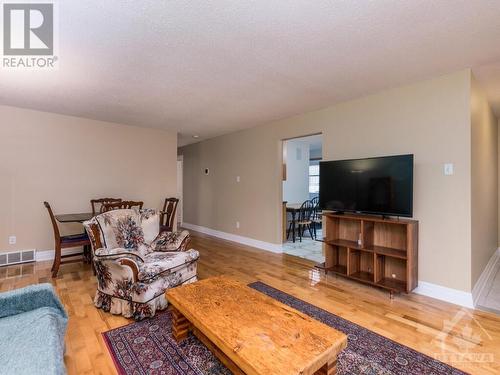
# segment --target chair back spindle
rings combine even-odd
[[[306,200],[308,201],[303,202],[299,210],[299,217],[298,221],[301,222],[310,222],[312,219],[314,211],[314,206],[312,201],[310,200]]]
[[[166,198],[163,207],[161,214],[160,221],[160,227],[162,231],[173,231],[174,223],[176,215],[176,210],[179,202],[179,198],[170,197],[172,198]]]
[[[92,212],[93,216],[97,216],[96,215],[104,212],[104,204],[113,203],[117,203],[122,201],[122,199],[118,198],[100,198],[98,199],[93,199],[90,201],[92,209]]]
[[[130,209],[136,207],[140,209],[142,209],[143,208],[144,202],[140,201],[119,201],[121,202],[107,203],[103,204],[103,207],[102,212],[107,212],[112,210],[125,209]]]

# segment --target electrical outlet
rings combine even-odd
[[[15,245],[17,241],[17,240],[16,236],[10,236],[8,240],[9,241],[9,245]]]
[[[444,164],[444,175],[449,176],[453,175],[454,173],[454,164],[452,163],[448,163]]]
[[[240,223],[238,220],[236,223],[236,228],[239,229],[240,227]]]

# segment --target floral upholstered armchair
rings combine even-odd
[[[197,262],[199,255],[197,250],[187,248],[190,239],[187,231],[159,233],[159,213],[154,210],[123,209],[103,213],[84,223],[92,244],[93,260],[98,282],[98,289],[94,300],[95,306],[109,312],[138,320],[153,316],[157,310],[162,310],[168,306],[164,295],[166,290],[179,285],[197,281]]]

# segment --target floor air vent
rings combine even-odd
[[[35,262],[35,250],[28,250],[24,251],[21,251],[5,253],[0,253],[0,266],[5,266],[15,264],[31,262]]]

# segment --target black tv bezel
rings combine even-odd
[[[414,194],[414,154],[401,154],[399,155],[391,155],[375,157],[344,159],[324,161],[320,161],[320,172],[321,170],[321,164],[324,163],[347,162],[377,159],[382,159],[402,157],[411,157],[412,164],[411,177],[411,191],[410,212],[405,214],[389,212],[366,211],[362,210],[353,210],[347,209],[343,210],[339,210],[336,212],[344,212],[362,214],[376,215],[385,216],[392,216],[409,218],[413,218]],[[319,174],[320,182],[319,201],[321,204],[321,173]],[[331,211],[333,210],[326,210],[324,207],[320,206],[322,210]]]

